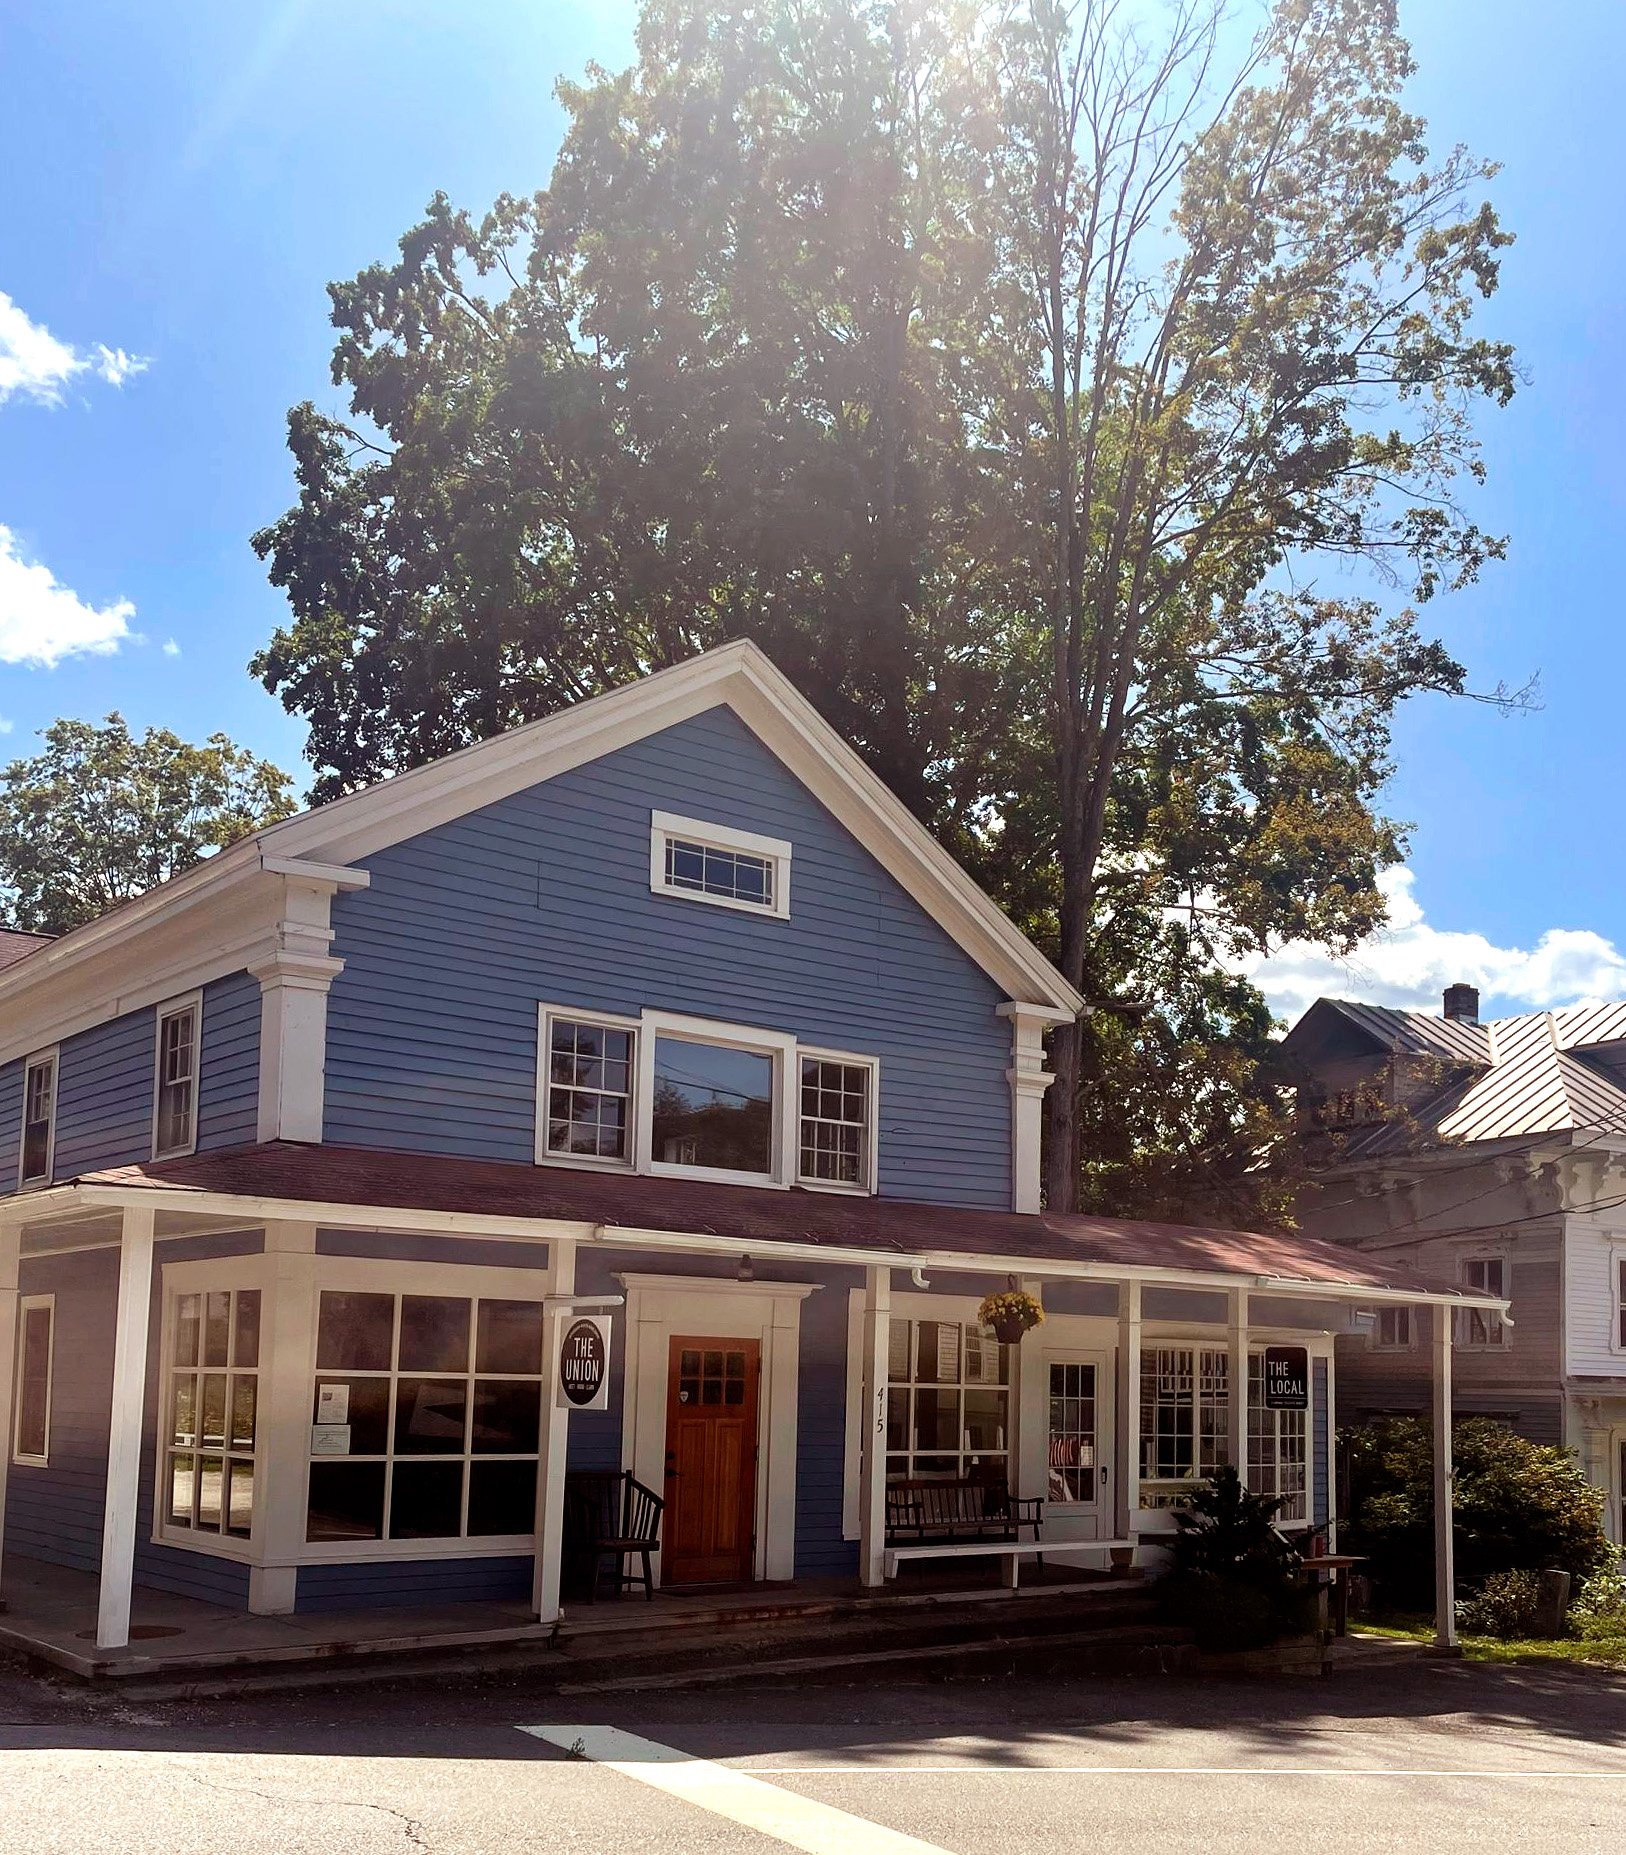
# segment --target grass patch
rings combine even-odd
[[[1504,1639],[1464,1634],[1459,1640],[1464,1659],[1495,1664],[1544,1662],[1626,1669],[1626,1632],[1616,1635],[1589,1638],[1535,1639]],[[1434,1633],[1433,1619],[1391,1616],[1378,1620],[1352,1621],[1351,1631],[1388,1640],[1433,1641]]]

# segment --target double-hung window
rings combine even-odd
[[[539,1161],[559,1157],[631,1164],[635,1131],[633,1114],[638,1032],[631,1022],[542,1009],[541,1040],[544,1057],[544,1105],[539,1132]]]
[[[157,1015],[153,1152],[155,1159],[188,1154],[195,1150],[198,1088],[201,1002],[196,996],[160,1008]]]
[[[1413,1328],[1411,1307],[1403,1305],[1382,1306],[1376,1312],[1370,1343],[1373,1350],[1388,1351],[1403,1351],[1413,1347]]]
[[[1462,1347],[1479,1350],[1496,1349],[1506,1345],[1507,1329],[1499,1313],[1489,1309],[1464,1308],[1457,1310],[1456,1343]],[[1502,1255],[1467,1257],[1462,1261],[1460,1278],[1463,1287],[1471,1291],[1499,1298],[1506,1296],[1507,1261]]]
[[[54,1296],[24,1296],[19,1303],[12,1460],[21,1465],[47,1467],[49,1451],[51,1388],[54,1342]]]
[[[875,1122],[875,1064],[860,1058],[803,1052],[799,1057],[799,1180],[805,1184],[866,1190],[873,1189]]]
[[[775,918],[788,918],[791,845],[785,841],[656,810],[651,821],[651,888],[656,894],[703,902]]]
[[[58,1058],[55,1050],[31,1057],[25,1065],[23,1114],[20,1147],[19,1183],[23,1186],[50,1182],[53,1167]]]
[[[543,1304],[539,1299],[323,1289],[319,1296],[306,1537],[311,1543],[342,1549],[367,1541],[520,1540],[534,1534],[543,1365]]]

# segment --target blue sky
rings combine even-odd
[[[560,129],[553,79],[631,56],[632,6],[440,0],[279,0],[251,7],[12,0],[0,25],[0,171],[10,176],[0,240],[0,714],[14,752],[54,716],[123,712],[198,737],[218,727],[303,774],[302,733],[243,667],[284,613],[247,539],[292,500],[283,415],[305,396],[332,403],[325,284],[387,254],[437,186],[471,207],[545,182]],[[1477,979],[1505,1010],[1626,992],[1626,885],[1603,804],[1622,771],[1620,712],[1626,657],[1613,559],[1622,525],[1620,303],[1626,289],[1617,182],[1626,142],[1615,91],[1626,54],[1626,7],[1593,0],[1548,9],[1539,34],[1515,0],[1402,0],[1420,66],[1413,96],[1440,147],[1459,140],[1505,164],[1492,194],[1518,241],[1484,326],[1515,341],[1530,379],[1511,409],[1482,422],[1491,481],[1476,507],[1485,525],[1511,533],[1511,559],[1428,614],[1484,688],[1541,674],[1542,709],[1509,719],[1472,704],[1419,703],[1403,719],[1392,809],[1417,825],[1408,869],[1393,878],[1394,929],[1341,967],[1308,950],[1287,950],[1261,976],[1284,1011],[1322,990],[1424,1003],[1450,978]]]

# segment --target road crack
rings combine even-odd
[[[428,1839],[423,1821],[406,1812],[384,1804],[339,1797],[306,1797],[266,1790],[250,1785],[224,1783],[183,1767],[184,1773],[195,1784],[227,1794],[248,1795],[269,1803],[319,1808],[339,1807],[376,1812],[392,1818],[399,1822],[407,1842],[425,1855],[432,1855],[432,1845]]]

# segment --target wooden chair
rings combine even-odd
[[[584,1571],[583,1587],[588,1601],[596,1601],[603,1578],[605,1560],[614,1561],[616,1592],[641,1584],[649,1601],[653,1596],[652,1555],[659,1550],[659,1529],[665,1501],[627,1471],[617,1473],[579,1472],[566,1477],[566,1533],[570,1551],[580,1553]],[[635,1557],[641,1562],[641,1575],[628,1572],[625,1563]]]

